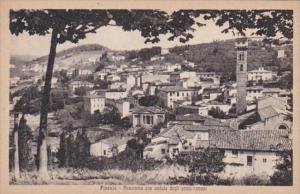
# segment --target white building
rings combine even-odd
[[[161,107],[152,106],[150,107],[139,107],[135,110],[133,111],[132,116],[132,123],[133,127],[152,127],[160,123],[163,123],[165,120],[166,111],[160,108]]]
[[[154,83],[158,82],[163,83],[168,83],[169,81],[170,75],[166,74],[158,74],[146,73],[148,74],[144,74],[140,76],[141,85],[143,83]]]
[[[127,143],[133,137],[121,136],[113,136],[111,137],[97,141],[94,143],[90,145],[90,153],[92,156],[101,157],[99,156],[106,157],[112,157],[118,155],[118,154],[126,149]]]
[[[128,101],[122,100],[113,100],[107,99],[106,102],[108,104],[110,104],[117,108],[120,114],[121,114],[121,118],[122,118],[126,117],[130,115],[130,103]]]
[[[197,77],[188,77],[190,78],[185,78],[181,79],[180,84],[182,87],[186,88],[193,87],[197,87],[201,86],[201,83],[199,78]]]
[[[105,80],[106,76],[108,73],[107,72],[99,71],[97,72],[96,72],[93,74],[94,78],[94,80]]]
[[[158,89],[158,96],[164,101],[164,105],[170,108],[174,108],[174,104],[173,102],[180,100],[191,101],[193,90],[191,89],[185,88],[178,86],[168,86],[170,87],[165,87]]]
[[[74,73],[75,78],[77,76],[87,76],[92,75],[92,71],[88,69],[75,69],[73,75]]]
[[[117,100],[126,98],[128,94],[128,93],[129,92],[124,89],[102,89],[104,90],[99,90],[96,92],[100,95],[106,96],[104,97],[107,99],[112,99]]]
[[[106,77],[107,81],[115,82],[116,81],[120,81],[121,80],[120,76],[119,76],[115,74],[110,74],[112,75],[107,75]]]
[[[216,73],[214,72],[198,72],[196,73],[198,77],[199,76],[201,78],[206,79],[211,78],[212,79],[216,78]]]
[[[102,112],[104,110],[105,106],[105,98],[103,96],[93,95],[88,95],[90,96],[85,96],[84,99],[84,110],[90,113],[90,114],[94,114],[96,110],[97,111]]]
[[[10,86],[17,86],[20,80],[20,77],[10,77]]]
[[[167,48],[161,48],[161,55],[164,55],[169,54],[169,49]]]
[[[181,80],[185,78],[197,77],[196,76],[196,72],[184,71],[182,72],[175,72],[170,74],[170,82],[173,83],[179,83],[180,81]]]
[[[184,151],[191,151],[202,146],[208,146],[209,134],[208,130],[201,130],[198,126],[192,125],[174,125],[163,131],[152,139],[150,144],[147,145],[144,150],[144,157],[147,158],[161,159],[165,157],[169,157],[173,158],[177,153]]]
[[[252,102],[263,96],[263,89],[264,89],[263,87],[255,86],[253,87],[247,87],[247,93],[246,100],[251,102],[252,100]]]
[[[277,58],[284,58],[285,56],[285,51],[283,50],[278,50],[277,54]]]
[[[69,85],[69,89],[70,87],[71,91],[75,91],[76,89],[81,87],[92,88],[94,87],[94,84],[90,82],[84,81],[71,81]]]
[[[268,80],[272,80],[273,76],[271,75],[273,75],[272,71],[265,70],[263,67],[261,67],[257,70],[248,71],[248,81],[260,81],[260,80],[264,81]]]
[[[178,63],[173,64],[169,63],[166,63],[159,66],[160,70],[167,72],[174,72],[176,70],[181,70],[181,65]]]
[[[281,130],[224,130],[214,129],[216,130],[211,130],[209,135],[210,145],[224,151],[224,157],[223,161],[227,164],[224,170],[223,175],[226,177],[231,177],[240,178],[248,175],[269,176],[274,173],[276,164],[278,157],[276,154],[279,150],[278,146],[280,145],[285,149],[291,150],[292,148],[291,140],[287,138],[287,131]]]

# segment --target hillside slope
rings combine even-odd
[[[235,71],[236,61],[236,51],[234,45],[235,40],[228,40],[224,41],[214,41],[216,42],[187,46],[175,47],[171,49],[171,53],[178,55],[182,55],[186,60],[194,62],[199,70],[210,71],[226,72],[230,72]],[[257,68],[261,66],[271,69],[275,70],[279,67],[292,67],[292,46],[288,45],[280,47],[271,47],[270,45],[266,45],[260,41],[255,41],[249,40],[248,59],[248,70],[252,70]],[[287,56],[284,60],[277,60],[277,50],[284,49]]]

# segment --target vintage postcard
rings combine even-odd
[[[202,192],[213,193],[217,192],[246,193],[266,193],[299,193],[299,115],[299,66],[299,35],[300,3],[296,1],[230,1],[230,4],[224,1],[146,1],[142,2],[128,1],[16,1],[1,1],[1,87],[0,92],[1,118],[1,184],[0,193],[13,193],[68,192],[73,193],[140,192],[168,192],[173,193]]]

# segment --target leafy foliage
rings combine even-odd
[[[284,150],[279,153],[280,159],[277,165],[276,166],[276,170],[272,176],[271,175],[270,179],[272,185],[276,185],[289,186],[293,184],[293,152],[288,150]]]
[[[16,112],[33,113],[36,111],[32,111],[32,109],[30,109],[30,101],[41,97],[41,93],[38,89],[37,87],[33,86],[22,91],[23,95],[22,95],[21,99],[19,99],[15,105],[14,109]],[[37,111],[38,113],[38,110]]]
[[[271,37],[275,37],[279,32],[284,38],[293,39],[293,10],[178,10],[169,15],[165,11],[157,10],[70,10],[10,10],[10,32],[16,35],[26,31],[31,35],[44,35],[49,34],[51,29],[56,29],[59,35],[58,42],[61,43],[68,41],[76,43],[80,40],[85,38],[87,33],[95,33],[98,28],[105,26],[121,26],[124,31],[131,31],[136,30],[140,31],[142,36],[145,37],[145,43],[150,42],[154,43],[160,41],[159,34],[172,34],[167,40],[173,40],[178,37],[181,42],[189,41],[193,37],[192,32],[195,31],[195,26],[204,26],[205,24],[199,23],[196,18],[202,17],[206,20],[214,20],[217,26],[222,26],[229,25],[221,32],[245,35],[245,30],[250,29],[256,30],[253,34]]]
[[[175,162],[179,164],[180,165],[188,166],[190,174],[190,176],[182,178],[177,180],[172,180],[178,183],[185,182],[183,183],[192,184],[200,184],[207,185],[216,184],[218,180],[218,178],[217,173],[221,172],[224,168],[225,167],[225,163],[223,161],[224,154],[217,149],[215,148],[203,148],[201,149],[196,151],[184,152],[180,152],[179,154],[175,155]]]
[[[222,111],[219,107],[212,107],[208,112],[208,114],[215,118],[225,119],[224,118],[226,117],[226,113]]]
[[[153,106],[157,105],[158,101],[159,101],[159,97],[155,96],[151,96],[151,95],[149,96],[144,96],[140,98],[138,102],[139,102],[140,105],[148,107],[149,106]]]
[[[83,96],[87,94],[88,88],[83,86],[83,87],[76,88],[74,92],[74,94],[81,96]]]
[[[73,167],[83,167],[85,164],[86,160],[89,156],[89,150],[90,144],[85,132],[83,131],[80,132],[78,129],[77,134],[75,139],[73,133],[67,132],[65,131],[61,134],[60,139],[60,147],[58,153],[59,166],[62,167],[72,166]]]

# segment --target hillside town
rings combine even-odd
[[[226,165],[220,174],[224,177],[241,178],[248,175],[272,176],[276,170],[278,152],[285,150],[292,151],[293,121],[292,85],[289,80],[292,76],[292,64],[287,65],[286,57],[292,55],[286,49],[272,45],[260,46],[261,51],[254,51],[253,44],[262,44],[257,40],[240,38],[232,41],[233,69],[226,72],[213,69],[213,63],[205,68],[198,68],[199,64],[185,56],[189,55],[188,50],[156,47],[127,52],[114,51],[107,49],[68,53],[58,57],[51,83],[51,94],[48,118],[48,138],[49,158],[51,166],[71,165],[72,161],[65,159],[63,146],[69,149],[72,140],[84,139],[84,146],[76,149],[86,150],[86,157],[101,161],[117,158],[130,148],[135,149],[138,158],[145,161],[152,160],[166,163],[181,154],[188,153],[206,148],[215,148],[224,154],[223,161]],[[41,58],[19,67],[20,75],[10,75],[10,133],[22,119],[31,132],[30,146],[32,161],[35,157],[38,132],[40,121],[40,106],[46,68],[46,61]],[[254,66],[248,57],[255,52],[265,52],[269,49],[273,51],[272,60],[280,62],[284,67],[276,67],[270,62],[256,60]],[[16,67],[12,64],[11,69]]]

